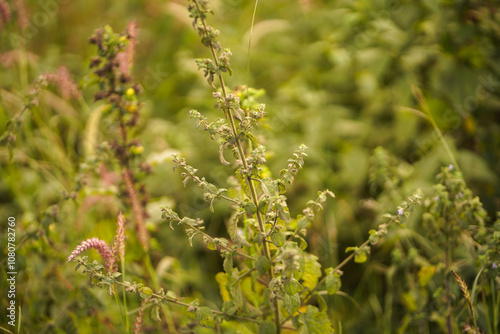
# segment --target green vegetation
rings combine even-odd
[[[0,331],[8,333],[424,333],[500,333],[500,163],[500,10],[494,1],[330,1],[313,0],[250,2],[235,0],[144,1],[105,3],[94,1],[0,1],[0,175],[2,267]],[[6,315],[15,300],[14,323]]]

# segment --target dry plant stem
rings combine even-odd
[[[124,145],[128,144],[127,143],[127,132],[126,127],[123,121],[123,119],[121,116],[119,120],[120,124],[120,132],[121,138],[123,142]]]
[[[133,181],[129,171],[126,167],[122,167],[122,177],[126,187],[126,190],[130,200],[135,221],[136,221],[138,236],[140,242],[144,250],[147,251],[148,247],[147,232],[144,223],[144,213],[135,189]]]
[[[137,227],[137,232],[139,240],[144,250],[147,251],[149,247],[148,233],[145,227],[144,220],[144,213],[143,208],[138,197],[131,174],[127,166],[128,165],[127,161],[120,161],[123,166],[122,171],[122,176],[126,189],[126,191],[130,200],[134,217]],[[126,146],[128,140],[126,127],[123,121],[123,117],[120,117],[120,126],[119,128],[122,141],[124,146]]]
[[[225,111],[230,123],[232,133],[238,150],[239,158],[245,170],[248,170],[248,164],[245,157],[243,146],[239,138],[233,113],[231,109],[227,108]],[[253,203],[258,208],[259,204],[257,193],[253,182],[250,176],[246,176],[246,181],[249,187]],[[271,264],[269,270],[270,279],[274,278],[274,270],[270,250],[265,240],[262,244],[264,253]],[[275,324],[277,328],[277,333],[280,333],[280,315],[278,301],[277,297],[273,298]],[[263,219],[259,211],[257,209],[256,216],[259,226],[260,232],[264,234],[266,233]],[[224,80],[220,72],[217,75],[219,79],[223,97],[227,100],[227,94]],[[219,67],[219,63],[214,49],[212,45],[209,46],[216,67]],[[204,18],[200,18],[205,30],[207,32],[207,27]],[[193,0],[199,12],[200,8],[197,0]]]

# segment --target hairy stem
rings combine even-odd
[[[248,164],[246,160],[243,145],[239,138],[235,120],[232,108],[228,108],[224,110],[229,121],[234,140],[238,151],[239,158],[245,170],[248,170]],[[247,175],[245,178],[250,190],[251,198],[254,204],[258,208],[259,206],[259,202],[256,189],[250,175]],[[270,279],[274,278],[274,268],[272,264],[271,252],[266,242],[263,242],[263,252],[271,264],[269,270]],[[277,333],[280,333],[280,315],[278,301],[277,297],[273,299],[275,324],[277,328]],[[261,213],[257,209],[256,216],[260,231],[264,236],[266,232],[264,222]],[[220,84],[222,92],[222,96],[227,100],[227,93],[225,83],[222,75],[219,70],[217,74]],[[209,47],[212,55],[213,60],[217,68],[219,67],[218,59],[214,48],[211,44]],[[206,32],[207,30],[207,26],[203,17],[199,17]],[[199,12],[201,10],[197,0],[193,0]]]
[[[232,248],[222,245],[218,244],[217,246],[231,253],[234,252],[238,255],[245,258],[253,260],[255,259],[253,257],[249,255],[238,251],[234,251]],[[209,235],[202,230],[196,227],[192,226],[190,226],[190,228],[195,230],[202,235],[208,239],[213,242],[214,240],[214,238]]]
[[[191,308],[191,305],[187,303],[182,302],[182,301],[164,296],[161,295],[156,293],[151,293],[151,297],[157,298],[167,302],[175,304],[186,307],[187,308]],[[213,313],[219,315],[224,316],[228,316],[232,318],[251,322],[259,322],[259,320],[242,316],[236,315],[229,315],[223,312],[215,310],[211,310]],[[114,282],[121,286],[126,288],[130,288],[131,287],[130,283],[126,283],[118,281]]]

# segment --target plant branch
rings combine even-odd
[[[191,305],[183,302],[176,299],[161,295],[153,292],[151,296],[162,300],[171,303],[185,307],[189,308],[193,306]],[[229,317],[245,321],[254,322],[258,322],[259,320],[242,316],[236,315],[230,315],[223,312],[211,309],[211,311],[215,314],[223,316],[229,316]],[[131,288],[132,286],[130,283],[117,281],[115,283],[119,285],[127,288]]]
[[[219,243],[216,243],[216,245],[225,250],[232,253],[234,252],[238,255],[248,259],[255,260],[254,257],[253,257],[249,255],[238,251]],[[210,241],[215,243],[215,239],[208,234],[202,230],[194,226],[190,225],[189,228],[196,230],[196,232],[202,235],[210,240]]]

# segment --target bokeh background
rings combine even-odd
[[[309,147],[307,163],[288,192],[291,214],[299,214],[307,201],[314,198],[318,190],[329,189],[336,194],[308,232],[309,251],[318,256],[324,267],[334,266],[346,257],[345,247],[360,245],[386,212],[394,213],[398,204],[418,188],[430,193],[440,168],[452,163],[430,122],[407,108],[419,108],[411,87],[421,89],[433,117],[447,141],[469,187],[480,199],[493,222],[500,203],[500,13],[497,1],[337,0],[289,0],[259,1],[221,0],[211,2],[214,13],[208,21],[219,30],[222,47],[231,49],[233,74],[227,81],[229,87],[245,85],[266,91],[261,98],[268,114],[258,131],[260,141],[266,146],[270,171],[277,176],[294,150],[302,143]],[[89,133],[95,111],[102,103],[92,101],[96,87],[85,87],[90,61],[97,51],[87,40],[96,29],[108,24],[116,31],[123,31],[129,22],[136,21],[139,31],[133,78],[143,86],[141,123],[136,134],[143,144],[145,160],[152,165],[152,173],[143,179],[150,195],[148,227],[152,235],[150,255],[160,284],[182,296],[197,298],[212,307],[220,307],[221,300],[215,274],[222,270],[220,255],[206,250],[200,241],[190,247],[181,227],[172,231],[160,217],[160,205],[172,205],[180,214],[205,218],[209,234],[222,234],[230,211],[224,204],[211,213],[200,189],[190,185],[185,190],[178,173],[172,172],[171,153],[179,152],[211,182],[225,185],[233,170],[219,163],[218,145],[189,118],[189,110],[196,109],[213,120],[219,117],[209,90],[193,59],[210,56],[191,27],[184,1],[17,0],[3,3],[0,18],[0,134],[8,128],[7,121],[17,117],[21,122],[10,156],[7,146],[0,147],[0,212],[3,255],[7,217],[14,216],[17,223],[17,300],[22,309],[22,333],[125,333],[115,300],[102,289],[90,286],[85,276],[66,263],[67,255],[84,239],[96,236],[109,242],[113,239],[119,203],[111,170],[97,170],[102,182],[88,184],[76,199],[63,200],[82,176],[80,167],[86,160],[86,146],[103,139],[114,130],[112,124],[102,123],[96,133]],[[392,304],[387,304],[385,278],[391,266],[391,254],[400,237],[395,237],[372,251],[369,262],[345,266],[342,289],[347,297],[333,296],[328,301],[332,322],[346,333],[389,333],[400,325],[397,317],[387,316],[387,310],[400,308],[403,314],[411,313],[401,292],[394,292]],[[56,85],[50,85],[39,94],[37,112],[23,111],[38,75],[57,72],[64,65],[81,89],[82,98],[67,97]],[[142,252],[132,229],[127,232],[127,270],[131,281],[149,279],[141,262]],[[426,235],[417,214],[407,228],[417,234]],[[184,309],[170,308],[172,324],[185,315]],[[165,325],[147,321],[148,332],[160,332]],[[138,307],[138,301],[130,296],[131,312]],[[2,277],[2,294],[6,283]]]

